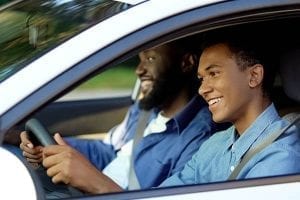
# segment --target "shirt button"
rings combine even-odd
[[[235,167],[233,166],[231,166],[230,169],[231,172],[234,171]]]

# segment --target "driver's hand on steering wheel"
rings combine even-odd
[[[21,132],[20,137],[21,140],[20,147],[23,152],[23,155],[27,160],[33,167],[38,167],[42,161],[43,159],[43,146],[37,145],[39,146],[34,146],[34,144],[29,139],[28,135],[26,131],[22,131],[24,132]]]

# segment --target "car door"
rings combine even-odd
[[[297,173],[296,175],[273,177],[236,181],[229,181],[214,183],[165,188],[158,188],[141,191],[130,191],[118,194],[106,194],[93,197],[79,198],[77,199],[140,199],[218,199],[222,198],[241,199],[247,199],[260,198],[266,195],[271,199],[281,199],[285,198],[292,199],[298,199],[300,194],[298,189],[300,177]],[[238,15],[232,15],[222,18],[218,16],[213,23],[211,21],[206,24],[200,23],[194,26],[187,26],[171,34],[164,35],[164,39],[167,40],[188,32],[192,32],[200,29],[205,30],[209,25],[211,23],[219,27],[225,25],[240,23],[240,24],[252,22],[257,22],[271,19],[275,20],[275,24],[282,28],[279,24],[283,13],[285,19],[287,19],[295,17],[294,12],[289,15],[286,9],[289,9],[291,5],[290,2],[284,5],[279,2],[272,1],[269,7],[261,4],[263,2],[254,1],[250,2],[240,1],[238,6],[235,2],[225,3],[221,3],[214,6],[210,6],[196,10],[190,11],[187,15],[190,17],[186,17],[190,22],[197,18],[209,18],[207,13],[218,7],[218,13],[222,11],[227,12],[231,12],[237,8],[242,14],[244,10],[246,12],[237,18]],[[299,103],[287,98],[280,89],[275,87],[276,89],[275,94],[278,95],[276,99],[276,103],[283,115],[288,111],[285,109],[296,111],[299,107]],[[164,25],[164,27],[174,27],[175,25],[168,24],[168,20],[154,25],[160,30],[164,29],[159,25]],[[173,20],[179,24],[184,21],[185,17],[183,15],[174,17]],[[159,40],[152,43],[154,45],[162,39]],[[277,86],[280,87],[280,83],[276,82]],[[281,13],[278,15],[274,15],[274,13]],[[294,4],[295,8],[299,6]],[[206,14],[205,17],[200,14]],[[191,17],[195,14],[195,18]],[[248,10],[249,6],[252,8]],[[249,10],[253,11],[252,14]],[[147,29],[143,31],[145,33]]]
[[[7,120],[3,125],[3,131],[15,124],[17,120],[12,120],[15,114],[19,112],[23,109],[26,111],[22,119],[26,116],[31,116],[27,113],[35,113],[36,108],[30,105],[37,100],[43,102],[38,105],[42,110],[42,105],[46,105],[45,109],[52,106],[55,107],[52,101],[65,94],[66,90],[70,90],[70,85],[75,86],[78,80],[85,79],[97,71],[102,71],[106,68],[112,67],[115,63],[119,63],[136,55],[139,51],[164,42],[189,35],[204,32],[210,29],[216,29],[222,27],[265,21],[273,21],[277,23],[284,19],[299,18],[299,3],[292,1],[255,1],[233,1],[217,3],[189,10],[148,25],[141,29],[137,30],[104,48],[73,66],[70,70],[60,75],[34,93],[8,112],[1,116],[1,120]],[[286,196],[296,200],[299,195],[299,174],[287,176],[279,177],[264,178],[249,180],[217,183],[178,187],[171,188],[151,189],[143,191],[137,191],[77,198],[73,199],[161,199],[191,198],[189,199],[219,199],[220,196],[228,198],[241,198],[254,197],[250,195],[257,191],[261,194],[266,190],[272,192],[279,191],[284,193],[282,196],[278,195],[271,197],[280,199]],[[299,104],[298,102],[288,101],[284,97],[278,99],[278,105],[287,108],[287,104],[293,111]],[[40,117],[50,115],[41,111]],[[58,97],[53,99],[53,96]]]

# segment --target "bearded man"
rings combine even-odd
[[[212,119],[205,102],[197,93],[199,82],[196,75],[198,60],[197,54],[192,47],[193,45],[186,40],[182,40],[165,44],[145,50],[139,53],[140,62],[136,69],[136,73],[141,82],[141,99],[131,106],[123,122],[110,132],[108,139],[104,141],[96,141],[71,138],[63,140],[58,133],[54,137],[58,144],[47,147],[35,146],[28,140],[27,132],[22,132],[21,137],[22,142],[20,146],[26,159],[32,163],[42,163],[53,183],[63,183],[68,184],[86,193],[103,193],[121,191],[125,189],[130,189],[130,164],[133,163],[133,169],[141,189],[156,187],[166,179],[175,173],[183,169],[184,164],[189,160],[199,147],[217,128]],[[150,112],[149,118],[141,140],[133,147],[133,139],[136,133],[138,120],[144,110]],[[133,162],[129,161],[133,155]]]

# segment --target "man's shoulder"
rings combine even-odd
[[[294,125],[293,125],[288,128],[288,129],[284,131],[280,137],[274,143],[274,145],[280,146],[285,149],[289,149],[292,151],[297,151],[300,155],[300,133],[298,128]],[[275,126],[276,124],[277,130],[275,131],[283,131],[290,123],[283,119],[281,119],[274,123]]]

